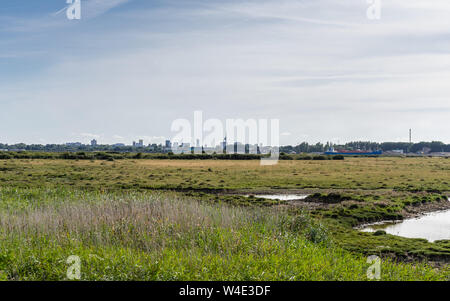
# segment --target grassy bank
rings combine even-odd
[[[67,189],[20,189],[2,188],[0,192],[0,273],[1,279],[24,280],[64,280],[69,266],[66,262],[67,256],[76,255],[81,258],[82,279],[89,280],[367,280],[366,271],[369,266],[365,257],[349,253],[336,246],[330,238],[325,228],[305,214],[291,215],[283,208],[232,207],[225,204],[212,204],[196,201],[174,193],[136,192],[131,191],[112,193],[90,192]],[[449,280],[449,270],[436,271],[427,266],[396,263],[386,260],[381,264],[381,276],[383,280]]]

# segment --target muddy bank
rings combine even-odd
[[[240,193],[245,193],[240,195],[265,198],[272,196],[276,199],[284,200],[283,205],[291,207],[295,209],[304,209],[310,211],[320,211],[324,217],[330,217],[336,219],[345,218],[353,227],[383,222],[389,222],[418,217],[427,213],[450,209],[450,202],[445,195],[441,194],[422,192],[403,192],[388,190],[380,190],[370,191],[365,190],[335,189],[328,189],[324,190],[318,189],[276,189],[278,190],[238,191],[234,191],[233,194]]]
[[[427,213],[430,213],[439,211],[450,210],[450,202],[448,199],[447,201],[443,200],[442,201],[423,204],[421,204],[418,206],[408,206],[404,208],[401,212],[402,215],[406,218],[416,218],[421,216]]]
[[[251,194],[255,195],[274,194],[308,194],[308,195],[316,193],[330,194],[331,193],[341,194],[362,195],[396,196],[413,195],[424,195],[429,194],[432,192],[422,191],[400,191],[389,189],[357,189],[335,188],[327,188],[329,189],[317,188],[287,189],[274,189],[268,188],[266,189],[210,189],[208,191],[224,194],[236,194],[247,195]],[[445,191],[440,193],[443,195],[447,195],[450,199],[450,191]],[[190,189],[184,189],[185,191]],[[196,189],[199,191],[202,189]],[[209,189],[204,189],[203,189],[205,191]]]
[[[256,190],[250,189],[243,189],[239,190],[230,190],[221,192],[224,194],[243,195],[256,195],[254,196],[263,195],[271,195],[292,194],[307,195],[319,192],[324,192],[327,190],[319,189],[254,189]]]

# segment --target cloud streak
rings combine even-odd
[[[82,3],[83,16],[84,16],[89,19],[90,18],[94,18],[100,16],[113,9],[127,3],[131,1],[132,0],[84,0]]]
[[[145,6],[143,1],[130,9],[125,1],[89,1],[92,18],[90,22],[71,23],[64,19],[64,27],[41,28],[37,35],[16,36],[1,40],[8,48],[0,52],[9,70],[18,73],[20,80],[6,80],[0,83],[0,137],[6,137],[11,142],[33,142],[34,137],[42,137],[47,141],[63,141],[68,133],[101,133],[102,143],[127,142],[141,138],[151,140],[174,136],[170,131],[171,122],[178,118],[192,118],[193,111],[202,110],[206,118],[279,118],[282,134],[281,143],[296,143],[303,139],[313,142],[337,139],[342,142],[359,138],[381,141],[406,137],[411,126],[421,140],[443,140],[450,143],[450,134],[446,131],[449,109],[450,45],[446,38],[449,34],[450,20],[441,16],[450,14],[450,3],[439,0],[432,3],[416,0],[406,1],[394,0],[384,3],[381,20],[373,22],[366,19],[366,2],[357,0],[342,2],[329,0],[281,1],[189,1],[183,5]],[[22,116],[24,121],[13,128],[14,116]],[[0,77],[8,75],[0,70]]]

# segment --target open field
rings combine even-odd
[[[448,196],[450,192],[450,160],[443,158],[347,158],[342,161],[329,160],[323,161],[285,160],[274,166],[260,166],[259,161],[203,160],[128,160],[105,161],[83,160],[0,160],[0,279],[63,280],[68,265],[65,261],[70,254],[82,258],[82,279],[147,280],[366,280],[367,255],[383,257],[382,280],[449,280],[450,240],[431,243],[423,239],[408,239],[385,234],[377,235],[357,231],[352,227],[369,222],[406,218],[428,211],[449,208]],[[258,198],[258,192],[306,192],[311,195],[303,201],[271,201]],[[244,193],[253,194],[251,198],[243,197]]]
[[[23,187],[52,186],[69,186],[81,188],[93,188],[116,189],[128,188],[147,189],[259,189],[299,188],[342,189],[388,189],[418,191],[434,190],[450,191],[450,159],[440,158],[347,158],[342,161],[329,160],[323,161],[309,161],[299,160],[281,161],[275,166],[261,166],[258,160],[243,161],[219,160],[119,160],[111,162],[107,161],[71,160],[0,160],[0,185],[9,185]]]

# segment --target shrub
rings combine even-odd
[[[307,239],[314,243],[321,244],[329,245],[331,242],[327,231],[325,227],[321,224],[316,224],[318,225],[310,225],[307,231],[306,236]]]
[[[0,155],[0,159],[4,160],[5,159],[12,159],[12,156],[10,154],[3,152],[1,152]]]
[[[293,160],[293,157],[289,155],[288,155],[281,153],[279,159],[282,160]]]
[[[324,156],[320,155],[319,156],[315,156],[314,155],[313,160],[324,160],[328,159]]]
[[[308,155],[304,155],[306,156],[300,156],[296,159],[299,160],[312,160],[312,157]]]
[[[301,232],[310,225],[310,217],[304,214],[303,214],[293,217],[289,222],[288,227],[290,231],[295,232]]]

